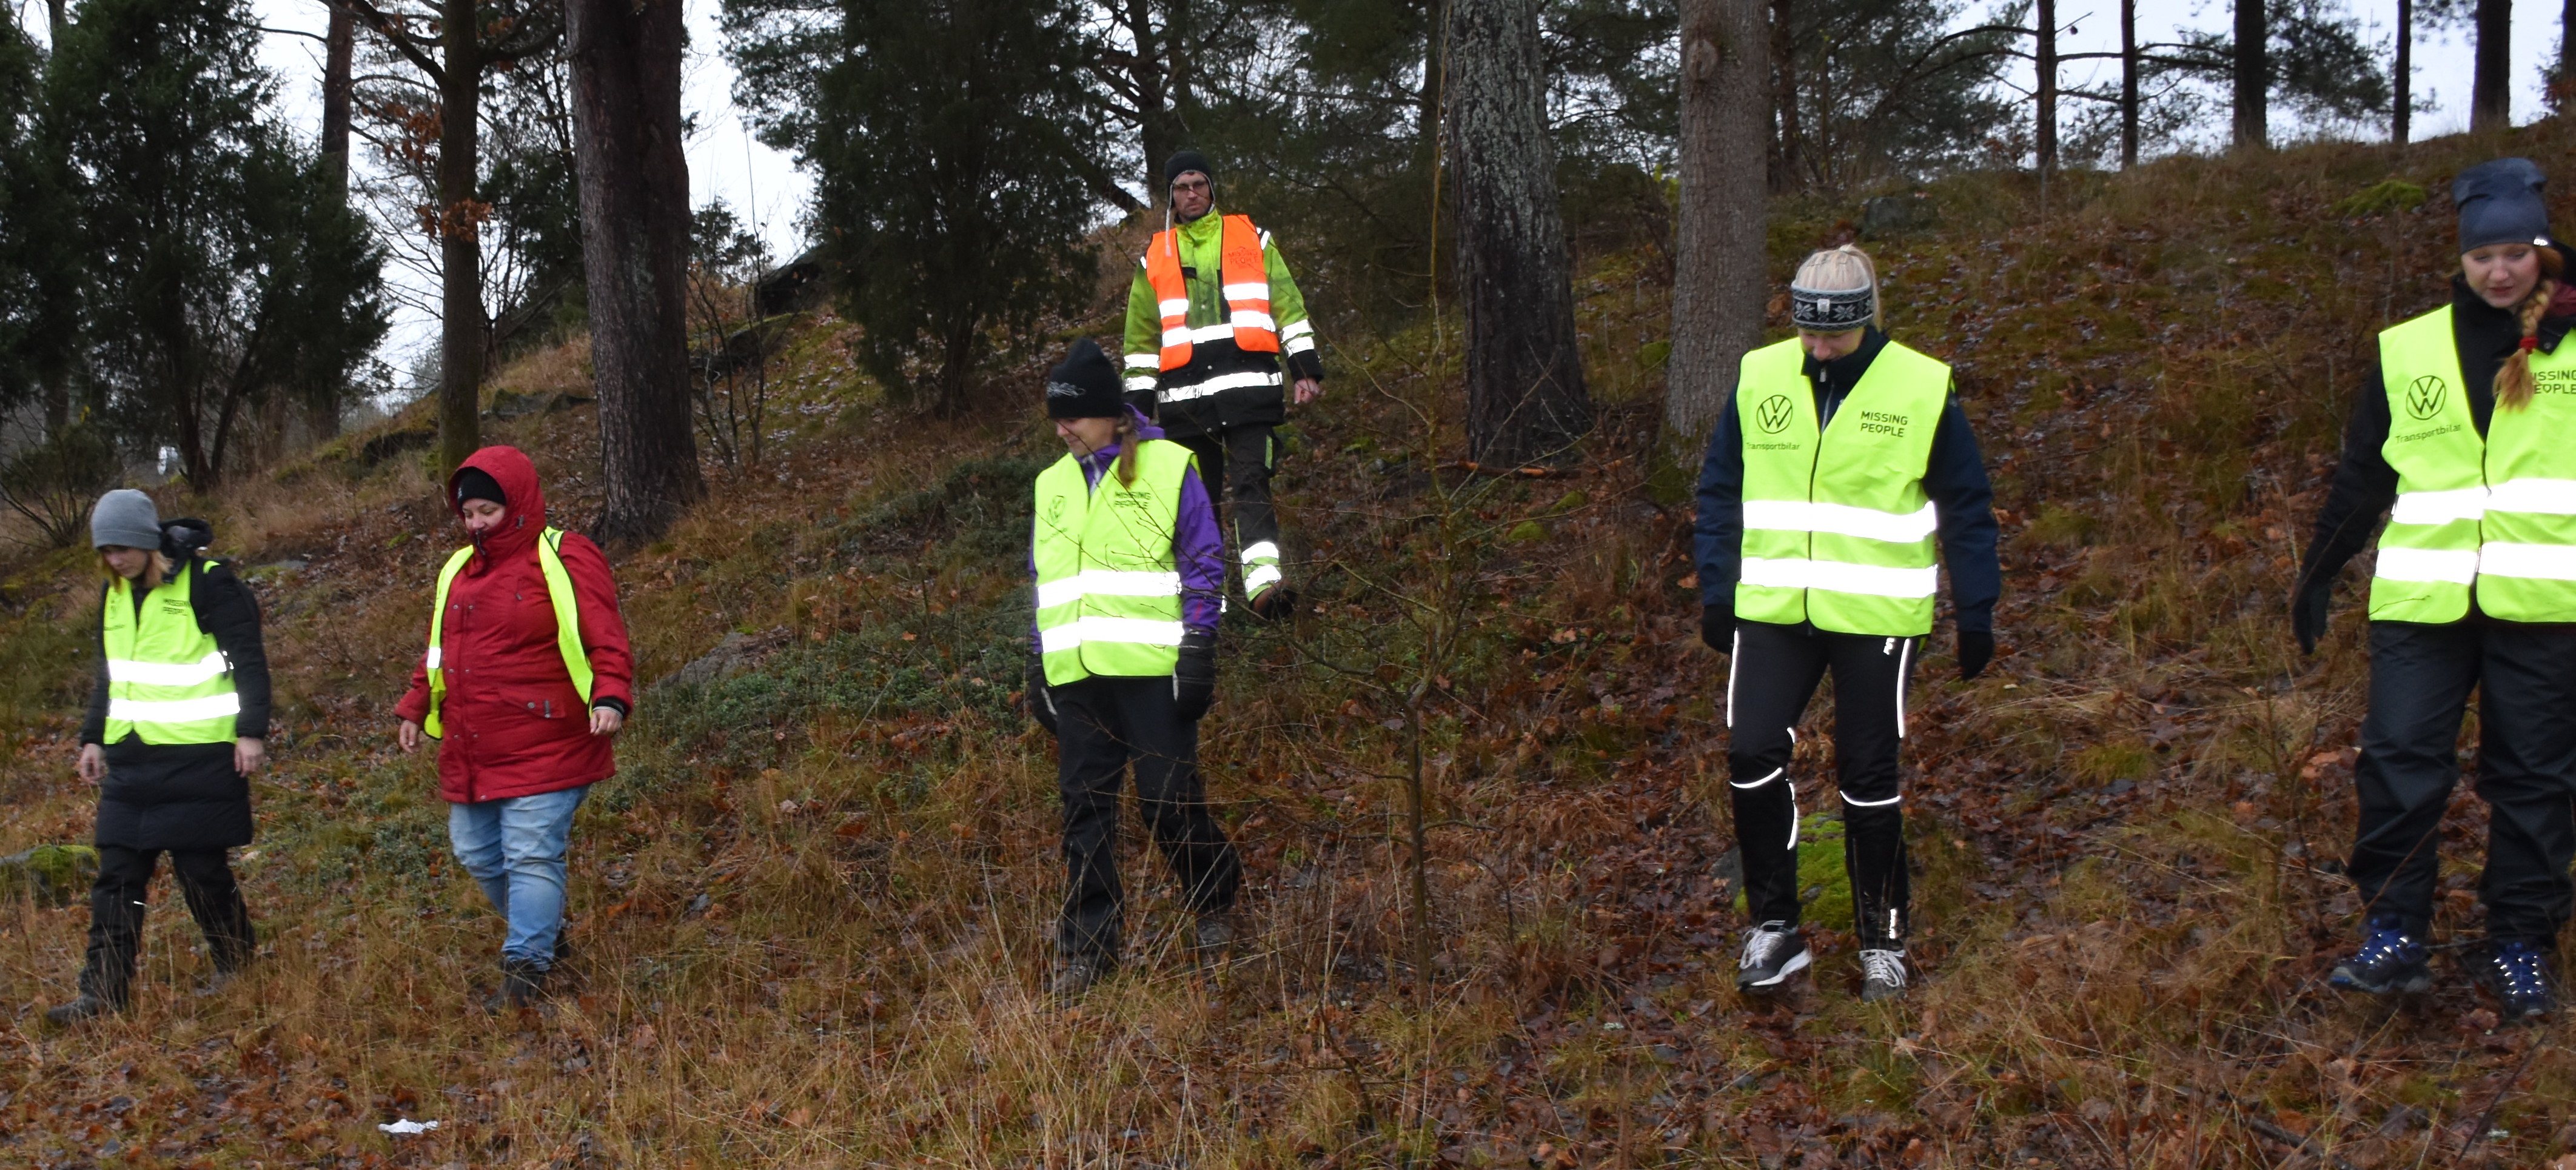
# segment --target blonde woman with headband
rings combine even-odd
[[[1812,778],[1791,772],[1796,729],[1826,671],[1834,675],[1838,806],[1857,921],[1864,1001],[1903,995],[1909,898],[1898,757],[1907,726],[1906,687],[1935,615],[1939,559],[1949,566],[1960,677],[1979,676],[1993,654],[1992,613],[2000,583],[1990,483],[1947,365],[1888,338],[1879,325],[1879,287],[1869,256],[1847,246],[1810,255],[1791,282],[1791,314],[1798,336],[1749,352],[1710,442],[1699,487],[1697,550],[1705,643],[1730,658],[1726,698],[1730,791],[1751,923],[1739,960],[1738,989],[1755,995],[1779,990],[1812,961],[1800,924],[1796,849],[1802,811],[1819,812]]]
[[[2375,370],[2355,399],[2339,467],[2294,592],[2293,630],[2307,653],[2324,633],[2333,583],[2387,515],[2368,591],[2370,691],[2355,776],[2360,816],[2348,869],[2363,902],[2360,942],[2329,978],[2334,986],[2384,997],[2430,989],[2429,955],[2440,825],[2460,772],[2456,747],[2471,690],[2479,692],[2478,794],[2489,806],[2488,848],[2481,889],[2487,939],[2467,964],[2508,1019],[2541,1019],[2556,1009],[2550,958],[2571,911],[2570,867],[2576,848],[2576,482],[2576,348],[2562,343],[2576,316],[2576,292],[2564,284],[2564,255],[2549,232],[2540,170],[2525,158],[2502,158],[2468,169],[2454,181],[2460,263],[2447,304],[2381,332]]]

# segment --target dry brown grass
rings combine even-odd
[[[1129,849],[1131,964],[1073,1011],[1039,998],[1058,883],[1049,746],[1002,701],[1016,681],[1021,566],[1006,513],[1021,487],[949,471],[996,452],[1045,453],[1038,427],[975,428],[895,415],[854,380],[827,318],[778,359],[783,437],[764,466],[714,475],[712,500],[618,568],[643,678],[657,680],[738,630],[768,657],[750,676],[651,696],[575,836],[571,985],[546,1014],[483,1016],[499,927],[449,861],[427,761],[392,752],[386,711],[413,659],[429,572],[453,539],[414,458],[356,476],[241,488],[208,506],[246,564],[308,563],[260,575],[284,697],[278,770],[259,786],[263,841],[241,864],[267,943],[251,978],[198,998],[189,923],[160,895],[136,1011],[80,1034],[45,1036],[33,1011],[69,990],[86,909],[0,909],[0,997],[17,1005],[0,1095],[0,1162],[29,1165],[770,1166],[2192,1166],[2546,1164],[2576,1149],[2571,1025],[2502,1030],[2459,982],[2399,1011],[2341,1001],[2320,983],[2356,907],[2329,867],[2348,834],[2361,622],[2348,604],[2321,658],[2297,660],[2280,609],[2364,337],[2438,291],[2383,274],[2436,270],[2448,231],[2443,211],[2342,225],[2322,210],[2393,171],[2427,185],[2484,147],[2457,142],[2386,151],[2329,146],[2250,163],[2177,159],[2128,178],[2060,183],[2048,217],[2010,180],[1956,180],[1942,233],[1879,248],[1903,336],[1953,358],[1997,472],[2010,567],[1996,671],[1953,682],[1940,635],[1917,686],[1912,768],[1921,988],[1900,1006],[1856,1003],[1848,939],[1824,931],[1815,987],[1777,1005],[1733,995],[1715,659],[1695,647],[1685,504],[1654,460],[1652,380],[1609,377],[1603,429],[1569,478],[1433,487],[1412,406],[1447,404],[1457,375],[1425,333],[1340,349],[1335,397],[1305,416],[1283,489],[1313,608],[1296,629],[1230,631],[1225,694],[1206,731],[1212,793],[1247,856],[1250,942],[1230,963],[1198,965],[1177,950],[1186,919],[1146,851]],[[64,766],[85,596],[70,565],[46,561],[9,578],[5,848],[82,836],[90,806]],[[1318,662],[1410,679],[1419,632],[1361,581],[1425,572],[1442,557],[1473,630],[1424,722],[1435,956],[1424,1003],[1410,968],[1400,710]],[[575,411],[495,427],[537,454],[562,523],[596,514],[594,420]],[[1594,339],[1658,335],[1655,301],[1615,256],[1586,285]],[[2469,938],[2479,810],[2463,792],[2445,840],[2443,938]],[[579,357],[558,352],[504,372],[532,386],[573,380]],[[1787,253],[1835,230],[1793,209],[1775,233]],[[2514,144],[2565,171],[2566,143],[2542,129]],[[1429,533],[1521,531],[1538,539],[1446,546]],[[435,1117],[435,1134],[388,1139],[375,1122]],[[1824,735],[1801,743],[1802,774],[1830,775]]]

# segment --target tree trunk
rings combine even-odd
[[[2133,168],[2138,161],[2140,108],[2138,87],[2140,62],[2136,38],[2136,0],[2120,0],[2120,29],[2122,49],[2122,69],[2120,106],[2121,128],[2121,165],[2124,170]]]
[[[2555,74],[2551,80],[2550,103],[2554,110],[2566,110],[2570,93],[2576,93],[2576,0],[2563,0],[2561,41]]]
[[[1161,172],[1166,159],[1178,148],[1176,132],[1170,121],[1169,92],[1173,38],[1170,30],[1157,22],[1151,0],[1126,0],[1118,20],[1125,25],[1134,50],[1127,73],[1134,90],[1147,203],[1154,206],[1168,201],[1168,191]]]
[[[2475,11],[2475,58],[2470,130],[2481,133],[2501,130],[2509,126],[2511,0],[2478,0]]]
[[[1555,152],[1545,124],[1547,83],[1541,67],[1539,0],[1451,0],[1450,145],[1457,182],[1459,282],[1465,302],[1467,433],[1470,458],[1506,466],[1522,465],[1560,453],[1592,425],[1575,327],[1567,242],[1555,181]]]
[[[46,439],[58,439],[66,432],[71,420],[71,395],[70,380],[66,371],[56,368],[47,371],[43,378],[40,401],[42,425]],[[60,51],[70,32],[66,0],[48,0],[49,53]]]
[[[1804,186],[1799,174],[1801,133],[1798,76],[1795,55],[1792,0],[1771,0],[1770,49],[1777,142],[1770,185],[1772,192],[1786,192]]]
[[[1664,428],[1677,460],[1696,452],[1735,386],[1740,357],[1759,343],[1767,292],[1766,188],[1752,162],[1764,153],[1769,107],[1769,40],[1762,0],[1684,0],[1681,8],[1679,209]]]
[[[69,23],[66,0],[48,0],[48,10],[49,52],[59,50],[69,30]]]
[[[442,289],[441,378],[439,409],[439,472],[442,480],[479,446],[478,404],[488,324],[481,298],[479,228],[483,207],[474,200],[478,167],[480,48],[475,34],[479,23],[476,0],[447,0],[443,8],[440,149],[437,170]]]
[[[2568,108],[2568,100],[2571,94],[2576,94],[2576,0],[2563,0],[2561,41],[2555,73],[2551,80],[2549,100],[2553,110],[2563,111]]]
[[[2233,144],[2236,150],[2260,150],[2268,147],[2268,122],[2267,109],[2269,73],[2267,55],[2268,33],[2267,0],[2235,0],[2235,28],[2232,78]]]
[[[692,427],[686,355],[686,269],[691,223],[680,97],[686,32],[679,0],[565,0],[566,40],[572,75],[575,139],[605,500],[597,535],[619,546],[656,538],[705,491]]]
[[[1426,15],[1424,57],[1424,81],[1418,97],[1417,118],[1417,141],[1426,172],[1437,162],[1445,85],[1445,63],[1444,56],[1447,0],[1425,0]]]
[[[319,148],[323,161],[344,200],[347,193],[348,155],[351,129],[352,75],[355,23],[350,14],[335,4],[329,8],[326,41],[326,61],[321,93],[323,106]]]
[[[2044,174],[2057,170],[2057,122],[2058,70],[2056,0],[2036,0],[2035,43],[2035,140],[2037,168]]]
[[[2393,97],[2392,142],[2402,146],[2410,141],[2411,117],[2411,88],[2413,25],[2413,0],[2397,0],[2396,37],[2393,71]]]

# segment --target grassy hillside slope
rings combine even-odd
[[[2576,139],[2547,126],[2502,139],[2162,162],[2125,176],[1957,178],[1931,187],[1938,227],[1879,245],[1895,335],[1953,361],[1997,476],[2008,569],[1996,670],[1960,684],[1939,633],[1916,684],[1909,763],[1922,985],[1900,1005],[1859,1005],[1849,938],[1825,931],[1813,991],[1773,1005],[1734,996],[1718,659],[1697,647],[1686,476],[1655,457],[1664,287],[1651,252],[1590,258],[1580,291],[1603,427],[1559,475],[1495,479],[1459,467],[1454,322],[1391,338],[1333,337],[1331,397],[1299,416],[1282,484],[1307,610],[1291,627],[1229,627],[1221,699],[1204,732],[1211,789],[1249,862],[1250,946],[1230,965],[1195,967],[1174,944],[1186,922],[1154,858],[1130,848],[1132,964],[1075,1010],[1040,996],[1057,886],[1051,744],[1013,709],[1025,620],[1026,482],[1058,448],[1040,420],[940,423],[895,412],[850,374],[837,321],[810,320],[775,369],[787,399],[769,462],[713,476],[714,498],[618,569],[645,679],[663,679],[722,643],[731,667],[650,691],[575,836],[569,989],[548,1014],[482,1015],[500,928],[448,856],[429,762],[394,750],[389,710],[415,655],[433,567],[456,538],[398,421],[264,482],[164,509],[205,511],[262,589],[282,698],[276,769],[257,786],[263,838],[240,862],[265,942],[257,973],[212,996],[175,891],[158,894],[135,1011],[82,1033],[46,1036],[35,1010],[71,992],[87,909],[0,902],[0,1161],[33,1166],[2185,1166],[2545,1164],[2576,1151],[2576,1024],[2504,1031],[2447,966],[2444,989],[2396,1012],[2335,997],[2321,983],[2355,906],[2339,877],[2363,659],[2351,601],[2316,659],[2297,658],[2282,603],[2371,331],[2444,296],[2453,171],[2507,150],[2576,176]],[[1,851],[86,838],[91,795],[69,773],[94,578],[82,553],[12,565],[0,645]],[[562,520],[594,516],[595,421],[577,408],[494,424],[537,456]],[[2445,839],[2443,937],[2465,940],[2483,816],[2464,791]],[[1847,232],[1846,207],[1785,206],[1775,220],[1776,265]],[[1429,946],[1410,918],[1407,781],[1427,791]],[[513,366],[503,388],[533,393],[585,384],[577,348]],[[1803,805],[1828,808],[1829,736],[1800,742]],[[422,1137],[379,1133],[396,1116],[441,1121]]]

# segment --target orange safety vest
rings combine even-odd
[[[1226,215],[1221,218],[1221,299],[1228,312],[1228,323],[1211,329],[1231,328],[1234,341],[1244,351],[1276,353],[1282,349],[1270,311],[1269,289],[1260,234],[1247,215]],[[1177,229],[1167,229],[1154,235],[1145,260],[1146,275],[1158,302],[1163,330],[1158,368],[1167,372],[1189,364],[1193,352],[1193,333],[1187,323],[1188,295],[1178,256]]]

